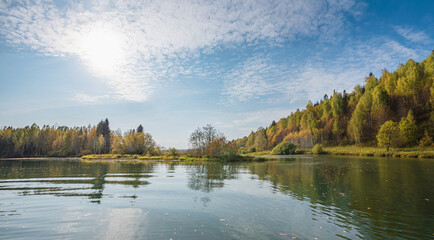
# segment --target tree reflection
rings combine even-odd
[[[234,163],[229,164],[219,163],[207,163],[200,165],[193,165],[187,166],[188,174],[188,187],[193,190],[197,190],[205,192],[210,192],[217,188],[224,188],[224,180],[236,179],[239,172],[238,164]]]
[[[137,163],[133,164],[126,162],[92,162],[70,161],[49,161],[45,160],[33,161],[13,161],[2,161],[2,166],[0,169],[0,179],[7,179],[7,186],[1,186],[0,190],[16,190],[21,195],[43,195],[66,196],[80,196],[92,199],[92,202],[99,203],[104,196],[104,191],[107,184],[118,184],[135,188],[151,184],[147,181],[142,180],[153,176],[150,174],[154,172],[154,164],[149,164]],[[34,184],[38,184],[37,188]]]
[[[426,229],[425,236],[433,226],[431,221],[434,217],[434,205],[431,201],[434,196],[434,180],[432,173],[434,162],[430,161],[414,159],[373,159],[326,157],[321,157],[320,160],[301,158],[296,160],[296,164],[284,164],[278,161],[245,164],[251,173],[257,175],[259,179],[270,181],[274,189],[298,199],[311,202],[312,211],[322,215],[324,207],[344,220],[340,220],[344,225],[346,221],[355,221],[354,226],[362,226],[372,229],[363,233],[366,238],[377,238],[368,234],[374,232],[387,233],[388,236],[402,237],[406,233],[415,233],[415,226],[421,226]]]

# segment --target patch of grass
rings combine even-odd
[[[416,158],[434,158],[434,149],[431,147],[423,147],[401,148],[397,148],[389,149],[388,152],[386,148],[372,147],[361,146],[353,145],[344,146],[326,147],[323,148],[326,153],[336,155],[348,155],[367,156],[390,157]]]

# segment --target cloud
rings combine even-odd
[[[421,31],[417,31],[409,27],[399,26],[395,26],[394,28],[396,32],[407,40],[410,41],[417,43],[430,43],[431,40],[427,34]]]
[[[222,94],[227,96],[231,102],[236,101],[244,102],[245,101],[249,101],[253,99],[259,99],[265,96],[275,95],[280,93],[280,89],[279,82],[284,81],[290,74],[289,70],[283,65],[274,64],[271,58],[261,55],[250,58],[234,66],[232,70],[227,75],[223,77],[225,80]]]
[[[307,63],[304,67],[299,70],[300,74],[297,74],[292,85],[289,85],[286,92],[289,98],[298,98],[304,95],[307,99],[316,100],[321,99],[326,94],[330,95],[335,90],[339,92],[344,90],[351,92],[356,84],[363,84],[364,78],[372,72],[375,76],[379,78],[383,69],[395,70],[399,64],[404,63],[410,58],[418,59],[425,55],[425,50],[411,49],[389,38],[379,38],[363,42],[353,42],[346,45],[335,59],[324,61],[324,57]]]
[[[84,62],[93,74],[106,80],[107,84],[113,90],[110,94],[112,98],[130,101],[147,101],[154,88],[181,74],[192,74],[202,72],[194,60],[202,54],[208,54],[218,47],[233,45],[253,45],[263,42],[273,45],[292,39],[332,37],[345,25],[345,17],[349,14],[358,15],[358,9],[354,0],[331,1],[304,0],[284,1],[243,0],[235,1],[152,1],[148,2],[136,1],[75,1],[66,3],[41,0],[37,1],[4,1],[0,3],[0,32],[9,44],[21,49],[29,49],[43,55],[76,57]],[[256,82],[258,87],[263,86],[259,78]]]
[[[98,96],[90,95],[83,93],[75,93],[71,99],[72,100],[76,102],[83,103],[83,104],[96,103],[107,100],[109,97],[108,95],[104,95]]]
[[[372,71],[378,78],[384,68],[395,70],[397,66],[410,58],[417,59],[425,55],[425,50],[411,49],[389,38],[377,38],[363,42],[357,41],[349,42],[336,52],[336,58],[332,59],[323,56],[328,51],[319,51],[313,56],[294,65],[287,64],[284,60],[270,54],[266,56],[261,54],[249,58],[233,67],[229,73],[221,76],[225,82],[222,94],[226,99],[222,102],[249,102],[274,104],[279,103],[292,103],[303,100],[309,100],[315,101],[322,98],[326,94],[330,95],[335,90],[340,92],[344,90],[351,91],[356,84],[363,84],[364,77],[368,76]]]

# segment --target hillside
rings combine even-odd
[[[234,140],[240,152],[246,152],[270,150],[283,141],[291,142],[301,148],[309,148],[318,143],[330,146],[358,144],[369,146],[377,146],[376,135],[383,124],[387,121],[392,120],[399,126],[399,140],[396,147],[408,147],[420,144],[420,139],[434,136],[434,114],[433,110],[434,100],[434,52],[420,63],[410,59],[403,66],[402,64],[393,72],[384,71],[379,79],[371,74],[365,78],[363,85],[356,85],[351,93],[343,92],[334,92],[330,97],[326,94],[321,101],[314,104],[310,101],[303,110],[298,110],[289,115],[273,122],[266,128],[259,128],[256,132],[252,131],[249,136]]]

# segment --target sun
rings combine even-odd
[[[111,74],[118,69],[124,60],[125,56],[124,46],[125,42],[121,34],[109,28],[97,28],[90,31],[83,37],[81,47],[81,57],[95,70],[100,74],[107,75]]]

